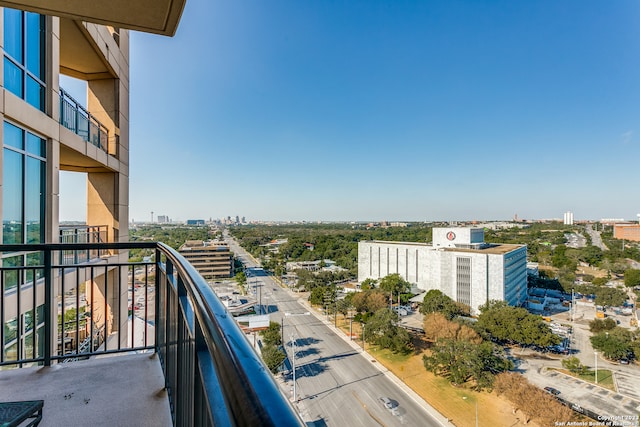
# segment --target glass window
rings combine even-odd
[[[23,156],[16,152],[8,149],[4,149],[3,176],[3,244],[10,244],[23,243]]]
[[[26,138],[26,151],[30,154],[44,159],[46,157],[45,140],[30,133],[27,133]]]
[[[15,59],[17,61],[21,63],[23,60],[22,50],[23,32],[23,26],[22,11],[6,8],[4,10],[4,46],[5,52]]]
[[[16,316],[6,322],[4,326],[5,345],[16,339],[17,335],[17,328],[18,324]]]
[[[44,162],[32,157],[27,157],[25,180],[25,206],[24,208],[27,234],[26,239],[27,244],[39,243],[43,241],[42,228],[41,226],[43,218],[43,204]]]
[[[19,280],[19,270],[10,270],[6,269],[8,270],[3,270],[3,274],[4,290],[5,292],[14,288],[18,286]],[[7,267],[13,267],[22,266],[24,262],[23,256],[15,256],[2,259],[2,266],[6,268]]]
[[[46,162],[44,157],[45,151],[45,140],[27,132],[5,121],[4,126],[4,158],[2,168],[3,179],[2,204],[2,217],[3,221],[2,236],[2,242],[6,244],[39,243],[44,241],[45,191]]]
[[[7,122],[4,122],[3,135],[4,144],[21,150],[24,149],[24,131],[18,127],[11,124]]]
[[[5,47],[4,70],[4,87],[39,110],[44,111],[45,86],[44,82],[45,74],[45,24],[44,15],[4,8],[4,33]]]
[[[34,13],[26,12],[26,52],[27,56],[26,60],[26,64],[28,71],[41,81],[44,80],[44,63],[43,59],[44,35],[44,16]]]
[[[44,86],[30,76],[27,76],[26,87],[26,98],[25,98],[28,103],[42,111],[44,108]]]
[[[23,99],[23,89],[22,85],[23,81],[23,75],[22,70],[9,59],[6,56],[4,59],[4,84],[7,90],[8,90],[17,96]]]

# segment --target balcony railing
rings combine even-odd
[[[3,263],[0,267],[0,317],[0,368],[48,365],[112,353],[139,351],[157,352],[163,369],[174,426],[302,426],[301,421],[233,318],[205,281],[181,255],[162,243],[136,242],[132,243],[83,243],[32,245],[0,245]],[[71,265],[57,262],[63,252],[87,252],[100,251],[114,255]],[[156,260],[148,262],[127,262],[128,250],[140,249],[152,252]],[[27,266],[17,265],[21,258]]]
[[[103,243],[107,242],[107,236],[108,226],[104,225],[97,226],[85,225],[66,225],[59,228],[59,243],[65,244],[74,243]],[[72,251],[61,251],[61,263],[66,265],[71,264],[76,264],[99,258],[109,252],[98,248],[94,250]]]
[[[108,130],[77,101],[60,87],[60,123],[65,127],[80,136],[86,142],[90,143],[95,146],[108,153]]]

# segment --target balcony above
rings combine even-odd
[[[105,152],[109,152],[108,147],[108,140],[109,136],[107,128],[102,124],[77,101],[61,88],[60,91],[60,122],[63,126],[77,134],[85,141],[95,146]]]
[[[26,10],[48,15],[51,15],[116,27],[169,36],[173,36],[177,29],[186,0],[114,0],[107,2],[88,2],[84,0],[14,0],[12,1],[0,1],[0,6]]]

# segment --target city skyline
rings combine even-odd
[[[638,131],[640,83],[637,77],[640,5],[634,2],[598,3],[541,1],[534,4],[455,2],[436,4],[424,2],[346,2],[298,3],[290,1],[237,3],[189,1],[174,39],[132,32],[130,219],[150,219],[150,210],[178,221],[199,217],[222,218],[234,211],[252,219],[273,220],[379,221],[490,220],[561,218],[564,211],[573,211],[576,219],[624,218],[633,221],[640,210],[633,172],[640,157]],[[77,192],[64,175],[61,179],[61,220],[76,220],[81,211],[72,205]]]

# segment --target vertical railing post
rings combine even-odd
[[[167,374],[165,374],[165,388],[171,388],[171,385],[169,376],[170,364],[174,363],[170,358],[170,341],[174,338],[171,334],[171,318],[173,310],[171,310],[171,294],[172,288],[170,279],[173,274],[173,266],[168,257],[165,261],[165,312],[165,335],[164,339],[166,364],[167,368]]]
[[[159,323],[160,311],[160,278],[161,274],[160,251],[158,247],[156,247],[155,252],[155,290],[154,292],[155,306],[154,310],[155,314],[155,321]],[[160,339],[160,327],[156,326],[154,329],[155,337],[155,350],[158,354],[159,351]]]
[[[52,258],[51,249],[46,249],[44,252],[44,276],[45,294],[44,315],[45,319],[44,360],[44,366],[51,366],[52,348],[52,344],[53,325],[54,321],[53,317],[52,308],[54,306],[53,295],[53,279]]]

